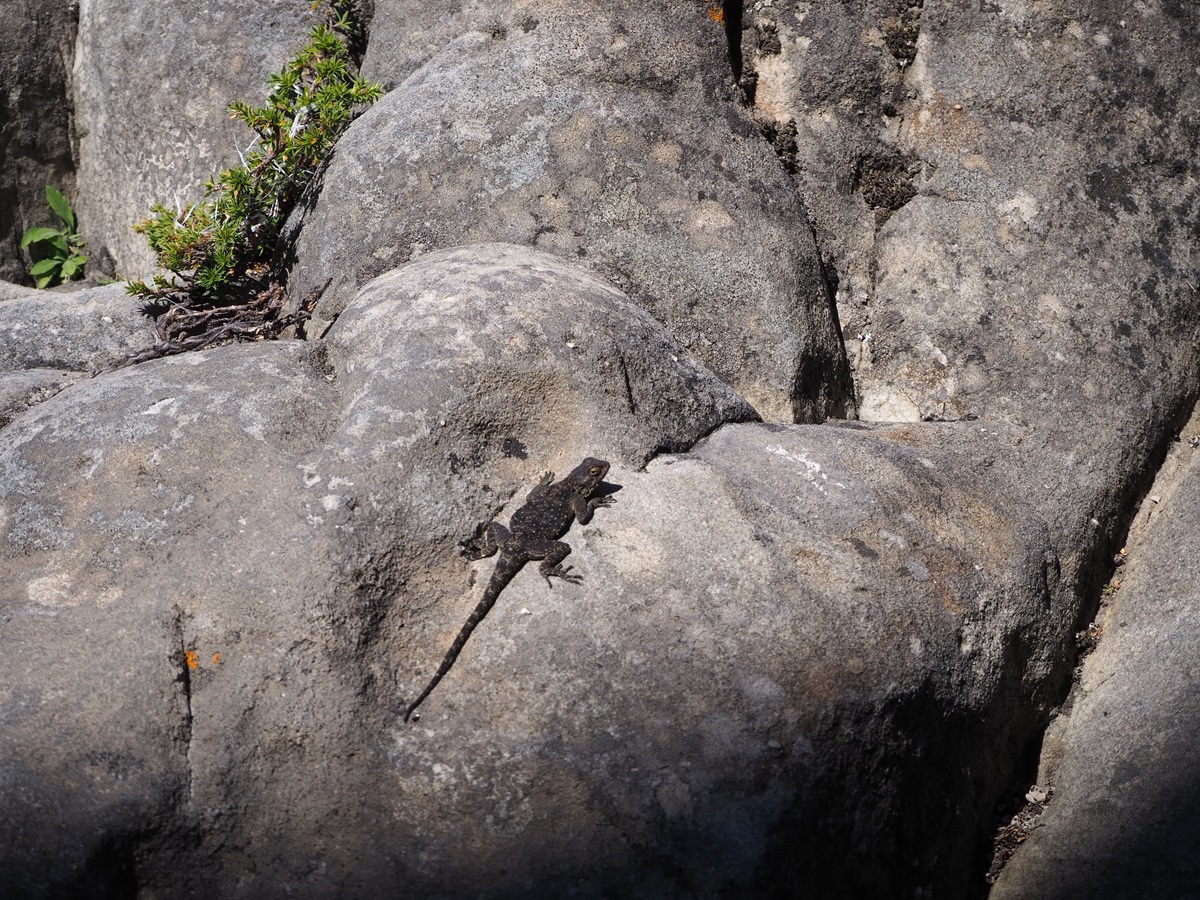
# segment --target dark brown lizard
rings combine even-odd
[[[588,457],[565,478],[555,483],[553,473],[547,472],[527,496],[525,503],[513,513],[508,528],[496,522],[488,523],[477,536],[462,543],[464,555],[471,560],[489,557],[499,552],[499,557],[483,596],[460,631],[428,685],[404,713],[406,723],[414,711],[428,696],[450,669],[473,631],[490,610],[503,590],[528,561],[542,560],[538,570],[552,588],[551,578],[556,577],[572,583],[580,583],[580,576],[569,574],[572,567],[560,565],[572,548],[558,539],[565,535],[574,521],[587,525],[597,507],[612,505],[613,497],[595,495],[609,469],[609,462]]]

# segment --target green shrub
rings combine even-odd
[[[24,234],[20,243],[22,249],[28,248],[35,261],[29,270],[39,289],[81,277],[88,257],[81,252],[83,248],[82,240],[76,232],[76,218],[73,209],[62,193],[50,185],[46,185],[45,192],[48,205],[63,223],[64,228],[40,227],[29,228]]]
[[[268,279],[267,271],[283,222],[319,169],[340,133],[348,126],[358,107],[382,97],[382,87],[357,76],[348,43],[357,32],[349,1],[332,0],[327,23],[314,27],[304,48],[270,79],[271,90],[264,107],[234,101],[228,108],[233,117],[247,124],[256,135],[240,166],[228,168],[206,183],[204,197],[189,206],[172,209],[160,203],[152,206],[152,216],[134,229],[145,234],[161,268],[171,275],[155,275],[150,282],[131,281],[128,292],[150,301],[213,302],[232,290],[244,290],[246,280],[265,289]]]

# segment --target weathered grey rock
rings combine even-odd
[[[899,46],[920,23],[921,5],[900,0],[849,0],[833,4],[770,3],[749,5],[740,47],[751,78],[755,118],[792,172],[814,226],[824,262],[836,274],[839,315],[852,363],[862,368],[865,335],[872,332],[871,307],[876,285],[876,238],[881,223],[914,196],[913,176],[919,173],[919,160],[910,159],[889,123],[901,116],[911,90],[904,81],[915,48]]]
[[[82,382],[17,417],[0,434],[0,552],[6,577],[0,591],[0,795],[10,807],[0,839],[0,882],[23,896],[57,896],[77,883],[99,892],[137,883],[214,885],[218,893],[274,896],[279,882],[342,895],[360,885],[393,885],[399,855],[390,809],[403,785],[387,772],[395,669],[410,654],[428,659],[441,632],[416,641],[399,628],[412,609],[460,598],[469,588],[469,567],[455,555],[455,542],[558,454],[609,433],[597,451],[636,459],[752,411],[716,379],[684,358],[658,325],[607,284],[530,250],[481,250],[476,265],[447,253],[444,266],[459,278],[460,294],[448,295],[433,258],[378,284],[344,314],[329,342],[236,346],[146,364]],[[95,652],[106,675],[100,685],[75,654]],[[300,875],[319,856],[323,872]],[[515,417],[534,398],[536,415]],[[373,356],[406,351],[408,359]]]
[[[1185,461],[1172,491],[1155,484],[1154,512],[1143,535],[1131,545],[1128,564],[1120,571],[1120,589],[1099,620],[1102,630],[1098,647],[1086,661],[1069,709],[1057,720],[1044,748],[1038,787],[1054,790],[1051,803],[1001,875],[991,895],[994,900],[1092,898],[1186,898],[1195,894],[1197,859],[1196,835],[1200,832],[1200,800],[1194,775],[1200,766],[1200,750],[1195,737],[1200,728],[1195,671],[1200,652],[1200,538],[1195,525],[1200,512],[1200,457],[1184,444]]]
[[[597,438],[623,462],[640,466],[658,453],[684,449],[722,423],[756,419],[753,409],[710,373],[685,356],[663,328],[614,287],[555,256],[512,245],[492,244],[431,253],[370,283],[327,335],[330,352],[345,362],[344,389],[375,398],[374,412],[394,418],[403,409],[402,422],[388,426],[405,434],[402,445],[428,439],[443,447],[453,468],[471,468],[496,455],[496,447],[507,446],[514,472],[525,470],[525,459],[566,453],[566,460],[584,457]],[[375,430],[375,420],[364,410],[354,425],[368,435]]]
[[[757,71],[755,130],[736,103],[715,4],[448,4],[381,3],[367,73],[397,87],[343,142],[299,239],[294,297],[334,276],[318,325],[341,313],[323,340],[220,349],[82,381],[102,361],[149,344],[150,327],[120,290],[48,300],[0,283],[0,593],[0,882],[17,896],[192,891],[218,896],[496,896],[963,896],[981,886],[992,811],[1071,673],[1073,635],[1086,621],[1137,492],[1197,389],[1194,261],[1197,9],[1095,0],[1066,12],[1021,4],[764,3],[748,11],[743,53]],[[1081,696],[1061,768],[1061,815],[1005,877],[1018,891],[1075,838],[1128,852],[1132,869],[1147,843],[1174,855],[1143,883],[1171,892],[1189,817],[1145,826],[1146,843],[1113,844],[1093,793],[1142,822],[1149,803],[1188,802],[1190,790],[1159,775],[1195,765],[1173,729],[1187,720],[1184,648],[1150,643],[1190,622],[1153,595],[1186,597],[1187,565],[1164,557],[1189,539],[1176,522],[1122,590],[1158,617],[1104,657],[1112,678]],[[569,536],[584,584],[547,589],[534,570],[516,578],[412,726],[398,722],[474,604],[493,562],[464,563],[454,551],[480,518],[509,515],[545,467],[563,472],[587,452],[613,459],[618,503]],[[101,160],[140,152],[158,124],[114,112],[125,92],[161,113],[159,81],[212,56],[177,38],[197,26],[106,3],[84,5],[78,98],[96,86],[96,47],[135,36],[147,60],[109,59],[118,88],[86,112]],[[824,428],[741,424],[751,409],[646,315],[639,303],[774,418],[821,417],[837,404],[841,359],[827,314],[826,281],[836,285],[868,418],[960,420]],[[1122,758],[1102,711],[1170,738]],[[803,210],[779,169],[787,164],[814,215],[827,273],[820,273]],[[751,380],[764,371],[786,392],[782,415]],[[499,244],[428,252],[473,239],[540,247],[551,255]],[[237,90],[201,101],[216,119]],[[409,257],[350,302],[360,284]]]
[[[534,572],[519,577],[438,691],[427,701],[418,728],[394,730],[393,761],[415,784],[437,772],[425,790],[451,822],[467,823],[468,856],[459,856],[463,835],[423,833],[417,866],[404,876],[417,894],[556,895],[575,883],[600,896],[904,896],[923,890],[937,897],[961,894],[970,870],[970,824],[989,818],[995,790],[1031,722],[1022,698],[1037,688],[1048,661],[1037,652],[1057,584],[1046,529],[1020,505],[996,496],[981,465],[973,488],[951,487],[964,462],[904,430],[731,425],[714,434],[690,456],[659,458],[642,475],[618,470],[609,479],[623,484],[615,506],[598,514],[572,559],[586,579],[578,592],[548,592]],[[445,647],[472,602],[462,598],[440,623]],[[436,652],[408,676],[410,698],[440,658]],[[988,441],[959,435],[979,452]],[[500,763],[456,765],[461,758]]]
[[[650,8],[632,3],[602,4],[587,11],[542,3],[525,4],[512,28],[465,33],[363,115],[345,134],[323,180],[322,195],[297,236],[293,295],[300,298],[332,277],[316,317],[326,322],[373,276],[430,249],[477,241],[501,240],[534,246],[582,263],[617,284],[669,328],[690,352],[734,386],[765,417],[776,420],[817,420],[845,413],[849,402],[846,369],[813,239],[787,175],[744,111],[731,99],[724,33],[695,2],[671,2]],[[408,40],[404,26],[390,32],[382,16],[373,30],[373,44]],[[383,78],[382,63],[367,71]]]
[[[88,372],[110,366],[153,344],[155,340],[153,321],[141,311],[138,301],[127,293],[122,283],[66,293],[30,290],[23,295],[0,301],[0,374],[35,368],[57,368]]]
[[[78,150],[78,218],[95,265],[107,256],[122,278],[148,277],[156,263],[143,235],[132,233],[132,226],[147,218],[154,202],[185,204],[199,200],[205,180],[238,160],[238,149],[245,150],[254,136],[246,126],[230,119],[226,105],[235,99],[259,103],[267,96],[268,80],[304,43],[307,31],[320,20],[309,4],[282,0],[249,4],[228,0],[203,3],[93,0],[80,5],[79,36],[73,83]]]
[[[1073,635],[1088,623],[1137,500],[1200,389],[1193,221],[1200,210],[1200,130],[1195,127],[1200,95],[1200,6],[1163,3],[1131,15],[1126,4],[1097,0],[1053,10],[1024,4],[918,4],[863,1],[839,4],[764,4],[754,7],[743,46],[757,74],[756,113],[785,155],[794,154],[796,181],[839,282],[838,304],[863,418],[881,420],[971,420],[990,431],[1005,423],[1018,428],[1020,465],[1007,464],[1011,487],[1036,506],[1054,530],[1064,583],[1074,585],[1074,608],[1057,611],[1061,660],[1074,658]]]
[[[755,7],[759,113],[777,128],[795,124],[798,181],[840,278],[839,310],[855,365],[862,418],[906,421],[984,417],[1056,429],[1064,451],[1084,443],[1111,455],[1133,430],[1163,431],[1161,421],[1182,414],[1196,389],[1197,306],[1191,272],[1196,237],[1186,223],[1200,214],[1197,111],[1200,101],[1200,6],[1166,3],[1131,16],[1125,3],[1097,0],[1058,11],[990,4],[920,4],[859,0],[827,7],[784,4]],[[900,50],[904,36],[915,37],[915,59]],[[884,224],[870,206],[896,207]],[[1067,427],[1060,414],[1070,403],[1077,426]]]
[[[46,203],[44,188],[48,183],[70,196],[75,186],[68,80],[75,38],[75,15],[67,3],[48,4],[37,0],[6,0],[0,10],[0,108],[0,150],[0,280],[27,281],[26,263],[19,244],[26,229],[37,226],[62,226]]]
[[[1,841],[0,880],[15,896],[61,896],[73,889],[90,896],[118,893],[140,880],[139,834],[166,853],[204,833],[200,822],[235,818],[241,804],[266,805],[254,767],[241,779],[236,761],[265,757],[281,762],[316,745],[325,749],[339,727],[331,720],[294,743],[288,738],[313,710],[282,699],[335,671],[312,667],[307,647],[315,640],[305,622],[328,597],[327,533],[309,526],[293,448],[314,441],[311,421],[291,409],[314,409],[334,390],[313,369],[314,347],[280,344],[139,366],[83,382],[24,413],[0,432],[3,586],[0,791],[10,808]],[[212,810],[207,772],[223,767],[243,794]],[[190,649],[206,654],[194,674],[183,655]],[[215,682],[203,703],[188,699]],[[98,668],[82,665],[76,653],[88,654]],[[223,668],[211,662],[218,651],[228,660]],[[159,862],[147,869],[167,879]]]
[[[0,427],[4,426],[18,414],[43,401],[69,385],[85,377],[84,373],[68,370],[49,368],[33,368],[16,372],[0,374]]]
[[[390,90],[398,86],[411,74],[439,53],[452,41],[470,31],[497,33],[537,18],[538,7],[547,5],[536,0],[516,0],[512,3],[496,4],[481,0],[435,0],[421,5],[405,0],[390,0],[375,4],[371,22],[371,37],[363,60],[362,76],[381,83]]]
[[[0,280],[0,300],[7,300],[26,297],[38,296],[40,292],[35,288]]]
[[[153,322],[141,312],[138,304],[119,284],[64,293],[35,290],[0,284],[0,428],[21,412],[96,371],[108,368],[155,344]]]
[[[684,445],[748,410],[628,299],[584,270],[526,248],[490,245],[431,254],[368,285],[323,341],[234,346],[144,364],[77,384],[19,416],[0,432],[0,550],[8,577],[0,591],[0,792],[9,810],[0,822],[0,879],[28,896],[57,895],[73,884],[158,891],[181,882],[216,896],[330,895],[389,896],[401,882],[415,895],[554,895],[581,886],[603,896],[773,896],[783,889],[954,893],[968,875],[973,825],[986,820],[1015,753],[1039,718],[1030,700],[1057,662],[1045,652],[1063,596],[1047,528],[994,477],[1011,441],[969,429],[725,426],[690,456],[661,456],[639,473],[652,451]],[[399,718],[464,620],[493,561],[464,562],[454,548],[479,519],[510,512],[546,466],[563,471],[586,452],[613,459],[618,503],[569,536],[583,584],[548,590],[534,569],[520,574],[411,726]]]
[[[1042,481],[1036,502],[1061,533],[1058,543],[1068,567],[1081,566],[1081,603],[1096,603],[1086,585],[1098,586],[1136,497],[1200,388],[1200,316],[1192,277],[1195,237],[1186,223],[1200,213],[1200,131],[1194,124],[1200,97],[1200,6],[1164,3],[1133,17],[1124,4],[1100,0],[1058,11],[990,4],[917,4],[863,1],[810,8],[784,4],[756,7],[746,55],[758,70],[757,111],[780,133],[795,123],[797,180],[839,279],[838,307],[855,373],[861,418],[878,420],[979,419],[984,423],[1006,421],[1027,429],[1025,457],[1060,474]],[[916,55],[902,46],[915,35]]]
[[[985,815],[1021,718],[1010,707],[1039,673],[1013,664],[1033,651],[1051,582],[1029,577],[1052,561],[1044,530],[1015,504],[949,486],[955,470],[908,447],[903,436],[831,429],[726,428],[694,458],[656,461],[644,476],[618,466],[619,503],[571,536],[584,587],[549,591],[533,571],[517,578],[412,727],[401,724],[394,706],[417,690],[472,604],[472,567],[453,557],[444,511],[431,532],[413,510],[453,509],[463,482],[482,473],[418,479],[402,449],[378,460],[337,449],[352,420],[327,440],[286,410],[300,397],[265,359],[312,377],[303,404],[328,412],[337,387],[322,384],[314,353],[295,343],[174,360],[65,392],[9,426],[7,464],[42,489],[18,484],[5,499],[8,547],[20,541],[23,574],[7,604],[6,639],[21,649],[3,655],[5,795],[16,808],[6,820],[11,880],[31,894],[49,870],[101,881],[100,860],[123,862],[147,890],[186,880],[199,891],[275,897],[280,883],[322,895],[382,896],[399,882],[418,895],[553,895],[581,883],[599,895],[770,896],[797,884],[832,896],[926,888],[951,893],[963,882],[970,821]],[[82,702],[78,653],[103,653],[109,677]],[[213,390],[218,371],[232,379],[257,376],[252,394]],[[397,471],[403,494],[362,476],[365,468]],[[146,469],[146,500],[117,496]],[[10,666],[40,671],[37,687],[10,676]],[[376,446],[397,446],[397,434],[375,425]],[[84,411],[100,429],[67,432]],[[146,820],[159,822],[153,841],[136,836]],[[932,793],[944,800],[912,807],[906,798]],[[37,808],[72,809],[65,822]],[[65,728],[78,742],[52,741]]]

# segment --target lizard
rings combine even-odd
[[[561,481],[554,482],[554,472],[546,472],[527,496],[524,504],[514,512],[507,528],[495,521],[478,527],[473,538],[459,542],[467,559],[481,559],[500,554],[481,599],[461,629],[436,672],[421,694],[407,707],[403,717],[405,723],[448,672],[475,628],[488,613],[504,589],[528,561],[541,560],[539,571],[552,589],[551,577],[578,584],[582,578],[571,573],[571,566],[562,567],[561,563],[571,551],[571,546],[560,540],[576,520],[583,526],[589,523],[596,508],[611,506],[613,497],[595,495],[610,467],[608,461],[587,457]]]

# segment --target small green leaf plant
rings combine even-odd
[[[359,35],[350,0],[331,0],[325,22],[311,29],[307,43],[270,81],[270,93],[263,107],[234,101],[228,107],[232,117],[246,123],[256,134],[248,150],[240,152],[241,165],[228,168],[206,182],[201,200],[172,208],[160,203],[153,205],[151,217],[134,228],[145,234],[161,268],[169,274],[129,282],[126,290],[164,312],[158,324],[159,340],[170,342],[196,336],[209,325],[219,329],[224,338],[259,339],[270,336],[261,304],[250,312],[258,324],[247,334],[229,326],[229,312],[208,317],[196,314],[198,310],[235,306],[243,299],[252,308],[254,296],[279,298],[284,273],[271,272],[271,264],[283,223],[321,167],[337,139],[360,109],[383,95],[383,87],[360,78],[350,45]],[[172,333],[172,323],[160,321],[166,316],[188,325]],[[212,345],[205,339],[178,349]]]
[[[64,195],[52,186],[46,184],[45,193],[48,205],[63,223],[63,228],[43,227],[33,227],[24,232],[20,245],[21,249],[28,248],[35,261],[30,269],[30,273],[39,289],[82,277],[88,257],[83,252],[83,242],[77,232],[75,213]]]

